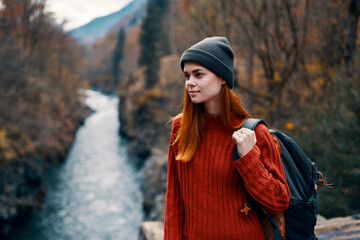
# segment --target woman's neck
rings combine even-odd
[[[210,115],[219,115],[220,113],[220,95],[218,98],[214,99],[204,102],[205,112]]]

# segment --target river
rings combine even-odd
[[[47,194],[41,207],[30,222],[25,226],[17,231],[10,239],[39,240],[92,240],[127,240],[138,239],[139,226],[143,218],[142,206],[143,196],[141,191],[139,171],[133,165],[127,153],[126,141],[120,138],[118,134],[119,125],[118,110],[118,97],[105,95],[95,91],[86,90],[87,97],[85,103],[95,111],[85,121],[84,125],[78,129],[75,140],[65,162],[45,172],[44,181]]]

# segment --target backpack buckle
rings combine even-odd
[[[333,188],[333,183],[328,183],[324,178],[322,173],[321,172],[317,172],[319,176],[318,182],[325,186],[325,187],[329,188]]]
[[[245,214],[246,215],[248,215],[248,212],[252,209],[251,206],[251,204],[250,206],[247,202],[243,205],[245,206],[241,209],[241,212]]]
[[[294,205],[295,196],[294,198],[292,195],[289,201],[289,204],[292,205]]]

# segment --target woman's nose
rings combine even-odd
[[[192,77],[190,76],[188,80],[186,81],[186,85],[189,86],[195,86],[195,82],[194,82]]]

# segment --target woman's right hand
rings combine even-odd
[[[237,148],[239,156],[241,157],[245,156],[248,152],[250,152],[257,142],[255,132],[249,129],[245,128],[241,128],[233,133],[232,137],[234,141],[237,145]]]

